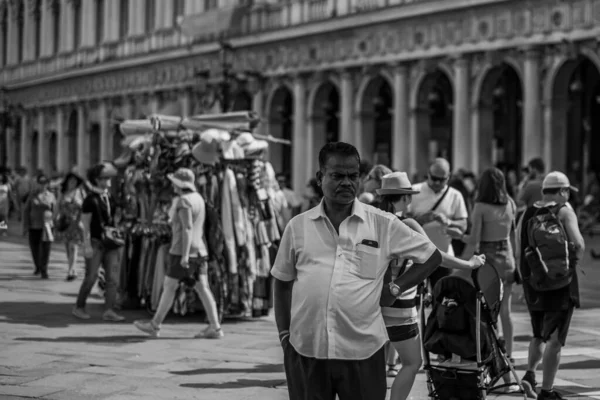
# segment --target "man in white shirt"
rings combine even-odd
[[[438,249],[453,256],[454,254],[451,244],[451,238],[446,232],[449,227],[457,227],[464,233],[467,228],[468,213],[462,193],[448,185],[450,174],[450,165],[448,161],[442,158],[437,158],[429,168],[427,181],[415,185],[415,189],[421,192],[413,196],[413,200],[409,208],[409,212],[423,227],[428,236]],[[441,268],[429,277],[432,289],[439,279],[449,274],[450,270]]]
[[[361,203],[356,198],[359,182],[360,157],[355,147],[340,142],[326,144],[320,151],[317,180],[325,196],[318,206],[292,219],[284,232],[272,272],[275,279],[275,317],[283,349],[290,400],[324,399],[357,400],[384,400],[387,392],[384,345],[388,340],[380,305],[384,275],[391,259],[407,258],[423,265],[408,271],[401,284],[400,291],[410,288],[425,279],[441,262],[441,254],[430,240],[409,228],[392,214]]]

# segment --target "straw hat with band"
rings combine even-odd
[[[187,189],[192,191],[196,191],[195,181],[195,177],[194,173],[190,169],[184,168],[179,168],[175,173],[169,174],[168,173],[167,177],[173,184],[175,186],[181,189]]]
[[[381,189],[377,189],[376,191],[378,195],[410,195],[420,193],[420,190],[414,190],[410,181],[406,173],[404,172],[392,172],[394,173],[387,174],[382,177],[382,185]]]
[[[555,189],[568,188],[574,192],[580,191],[575,187],[571,185],[569,180],[567,176],[563,173],[558,171],[554,171],[547,174],[543,181],[542,185],[542,189]]]

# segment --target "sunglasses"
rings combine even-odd
[[[450,177],[436,177],[430,174],[429,175],[429,179],[434,182],[438,182],[441,183],[447,180]]]

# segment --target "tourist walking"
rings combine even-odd
[[[84,200],[87,195],[83,178],[72,172],[65,176],[60,187],[60,191],[59,210],[55,225],[57,232],[57,236],[62,239],[65,245],[67,258],[68,268],[66,280],[73,281],[76,277],[75,265],[77,260],[79,247],[82,243],[83,239],[83,226],[81,220],[81,211]]]
[[[33,260],[35,266],[34,273],[36,275],[40,274],[43,279],[48,279],[48,265],[53,239],[52,224],[53,216],[57,208],[56,198],[49,190],[49,181],[45,175],[39,175],[36,180],[38,187],[28,196],[23,209],[23,234],[29,236],[29,244]]]
[[[409,208],[409,212],[424,229],[431,241],[436,245],[438,249],[449,254],[454,255],[451,243],[451,239],[447,232],[447,228],[458,228],[462,233],[466,232],[468,214],[464,198],[458,190],[449,186],[450,172],[450,165],[448,161],[442,158],[437,158],[430,166],[426,182],[414,186],[420,192],[414,195],[413,201]],[[449,274],[448,269],[439,269],[429,278],[432,290],[438,281]]]
[[[169,217],[172,230],[172,237],[168,260],[168,271],[164,279],[163,288],[158,307],[153,319],[149,321],[140,320],[133,323],[138,329],[155,337],[159,336],[161,325],[172,306],[175,296],[180,281],[185,281],[190,286],[194,286],[199,296],[209,321],[209,326],[198,334],[194,338],[218,339],[224,336],[217,313],[216,302],[210,288],[208,280],[208,254],[204,234],[204,226],[206,215],[204,199],[196,190],[194,173],[190,169],[180,168],[174,173],[166,176],[172,183],[177,196],[174,200]]]
[[[83,228],[83,240],[85,263],[85,276],[81,285],[75,306],[72,312],[75,317],[86,320],[92,318],[86,311],[86,303],[92,289],[98,278],[98,274],[101,264],[105,272],[105,310],[102,317],[104,321],[122,322],[125,318],[115,312],[120,269],[120,248],[124,243],[115,223],[115,218],[117,211],[117,205],[114,198],[110,193],[111,179],[117,175],[115,167],[109,163],[101,163],[89,168],[87,175],[90,190],[83,202],[81,219]]]
[[[513,286],[515,282],[515,261],[513,248],[517,208],[515,202],[508,196],[504,174],[498,168],[489,168],[483,172],[480,178],[478,192],[471,216],[471,232],[467,235],[455,228],[449,228],[448,232],[452,237],[463,241],[466,245],[463,255],[465,259],[476,253],[485,254],[487,262],[495,268],[502,280],[504,289],[500,313],[500,317],[507,356],[511,359],[513,350],[513,322],[511,314],[511,309]],[[507,375],[508,383],[511,377]]]
[[[347,143],[336,142],[326,144],[319,153],[319,168],[317,182],[324,194],[322,202],[307,212],[293,218],[284,231],[272,272],[275,279],[275,317],[280,339],[284,352],[284,362],[290,400],[318,399],[333,400],[337,395],[340,400],[385,400],[387,390],[384,348],[387,338],[381,311],[382,284],[389,262],[396,258],[405,258],[423,264],[406,272],[398,285],[398,290],[403,291],[423,281],[441,263],[441,254],[429,239],[415,232],[393,215],[360,202],[356,198],[360,177],[359,171],[360,157],[355,147]]]
[[[585,244],[579,229],[576,215],[572,208],[565,205],[569,200],[571,191],[577,191],[570,183],[566,175],[560,172],[551,172],[544,179],[542,183],[543,198],[525,211],[517,230],[518,248],[525,297],[530,315],[533,334],[529,347],[527,370],[522,380],[523,385],[529,397],[545,400],[563,399],[562,395],[554,390],[553,386],[559,368],[561,352],[565,345],[574,309],[580,307],[577,267],[584,254]],[[542,362],[543,377],[540,394],[536,393],[537,382],[535,372]]]
[[[533,204],[542,199],[542,183],[544,178],[545,168],[545,162],[540,158],[534,158],[528,162],[526,169],[526,175],[524,181],[521,183],[518,195],[516,201],[519,211],[522,212],[533,205]]]
[[[396,296],[396,300],[389,306],[382,306],[382,313],[390,341],[393,347],[387,354],[388,376],[396,376],[391,391],[391,400],[405,400],[409,395],[422,362],[417,306],[418,304],[417,285]],[[419,193],[412,186],[406,172],[395,172],[382,177],[382,187],[376,191],[381,198],[381,209],[393,213],[409,227],[415,231],[425,236],[425,230],[414,220],[404,216],[412,200],[413,195]],[[468,261],[461,260],[442,252],[442,267],[467,270],[471,271],[483,265],[485,261],[485,256],[474,256]],[[384,289],[414,266],[411,260],[398,259],[391,262],[388,273],[384,282]],[[396,370],[396,351],[401,363],[401,368]]]

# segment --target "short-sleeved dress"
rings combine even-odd
[[[82,205],[85,198],[85,193],[83,188],[78,188],[66,194],[61,199],[59,207],[59,215],[64,215],[69,216],[69,225],[66,230],[58,233],[58,237],[65,242],[81,244],[83,240],[83,232],[80,227],[80,221]]]

